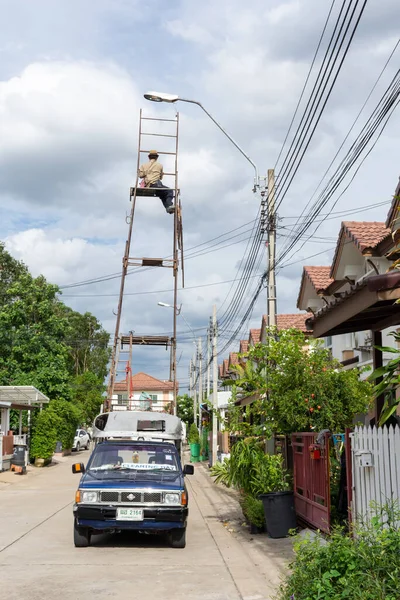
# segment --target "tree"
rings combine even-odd
[[[400,352],[399,347],[395,348],[391,347],[377,347],[379,350],[393,354],[393,359],[383,366],[378,368],[370,375],[369,380],[375,383],[374,392],[375,399],[383,394],[385,399],[383,408],[378,425],[382,426],[395,413],[400,403],[400,398],[396,398],[396,393],[400,385]],[[400,332],[392,332],[390,335],[394,337],[398,345],[400,342]]]
[[[177,416],[183,420],[187,425],[189,425],[194,422],[194,417],[193,400],[188,394],[184,394],[177,397]]]
[[[58,290],[56,286],[47,283],[43,276],[35,278],[23,270],[20,274],[4,291],[5,300],[0,308],[0,381],[2,385],[33,385],[52,398],[70,398],[70,389],[68,385],[69,375],[67,363],[68,359],[68,349],[64,342],[68,329],[67,321],[60,317],[59,302],[56,296]]]
[[[259,379],[257,392],[259,399],[251,405],[248,422],[255,421],[256,434],[260,434],[260,429],[267,435],[273,432],[282,433],[292,433],[298,431],[317,431],[328,429],[333,432],[343,431],[345,427],[351,425],[355,415],[367,411],[372,401],[372,387],[369,382],[360,380],[358,369],[345,370],[340,363],[332,358],[329,351],[316,342],[311,345],[302,333],[295,329],[277,331],[271,328],[267,333],[267,343],[254,346],[248,352],[247,360],[255,363],[257,372],[265,372],[266,376]]]
[[[81,314],[62,304],[64,314],[69,327],[68,335],[65,341],[69,348],[69,368],[71,375],[78,376],[89,371],[93,373],[99,378],[104,379],[107,373],[107,367],[110,356],[110,350],[108,346],[110,336],[103,328],[101,324],[95,316],[88,312]]]
[[[100,408],[103,402],[103,398],[102,394],[105,389],[103,382],[95,373],[88,371],[75,377],[72,383],[72,395],[74,401],[80,409],[82,417],[82,423],[91,424],[96,416],[99,414]]]

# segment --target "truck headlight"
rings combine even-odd
[[[97,502],[98,498],[98,493],[95,491],[82,491],[81,494],[81,502],[84,503],[93,503]]]
[[[180,504],[181,499],[180,497],[180,493],[165,493],[164,498],[164,502],[167,504]]]

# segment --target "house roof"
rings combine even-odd
[[[330,275],[331,266],[304,266],[303,269],[304,276],[308,278],[311,283],[314,287],[317,293],[322,291],[326,289],[333,281]]]
[[[277,328],[279,330],[283,330],[287,329],[296,328],[300,330],[304,333],[310,333],[306,326],[306,320],[312,316],[311,313],[305,312],[299,312],[301,313],[283,314],[279,314],[276,316]],[[268,319],[268,315],[263,315],[262,320],[262,326],[267,328]]]
[[[241,353],[245,353],[248,351],[248,347],[249,345],[248,340],[242,340],[240,341],[240,345],[239,352]]]
[[[224,359],[223,361],[222,374],[223,377],[226,377],[228,373],[228,366],[229,362],[228,359]]]
[[[292,328],[296,328],[300,330],[304,333],[309,333],[306,326],[306,321],[312,314],[305,312],[304,313],[284,314],[277,315],[277,324],[278,330],[288,329]]]
[[[222,379],[223,373],[223,364],[219,364],[221,365],[218,365],[218,378],[221,379]]]
[[[362,254],[367,250],[373,250],[386,238],[390,235],[390,231],[384,222],[368,222],[346,221],[342,223],[337,243],[331,269],[330,276],[334,278],[340,257],[342,249],[346,239],[351,241]]]
[[[385,222],[386,227],[391,228],[393,221],[400,216],[399,214],[400,206],[400,177],[396,188],[390,209],[389,210],[387,218],[386,223]]]
[[[228,366],[229,370],[231,366],[238,364],[238,354],[234,352],[231,352],[229,355],[229,359]]]
[[[261,338],[261,329],[250,329],[249,338],[249,345],[251,341],[255,344],[259,343]]]
[[[301,308],[300,307],[302,299],[302,295],[305,289],[305,285],[308,280],[314,288],[317,294],[322,293],[334,280],[330,276],[331,266],[304,266],[301,281],[299,292],[297,300],[297,307]]]
[[[134,390],[147,391],[173,391],[173,382],[170,381],[160,380],[147,374],[143,372],[139,372],[132,376],[132,385]],[[121,391],[127,391],[127,379],[115,383],[114,388],[114,392]]]

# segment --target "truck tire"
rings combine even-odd
[[[87,547],[90,545],[91,535],[88,528],[79,526],[76,519],[74,519],[74,543],[75,547]]]
[[[182,528],[178,529],[175,529],[169,532],[169,542],[172,548],[185,548],[186,544],[186,528]]]

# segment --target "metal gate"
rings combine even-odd
[[[294,433],[292,437],[293,460],[294,466],[294,490],[296,515],[306,523],[325,532],[329,532],[330,526],[330,495],[329,474],[330,470],[329,459],[329,434],[324,434],[324,443],[320,448],[321,458],[312,458],[309,447],[316,443],[317,434],[311,433]]]

